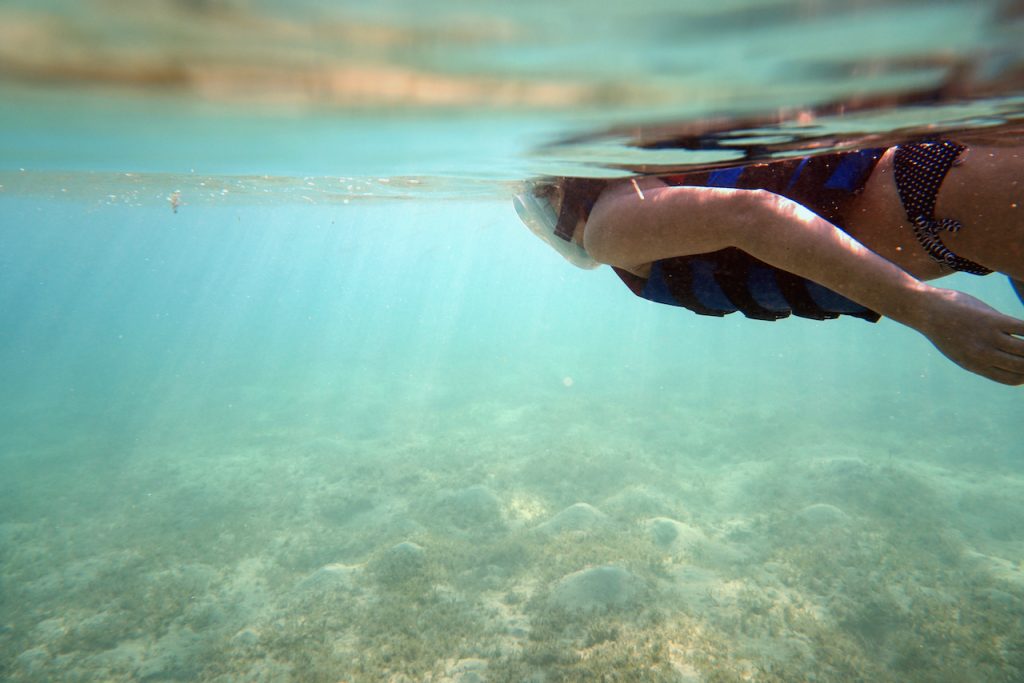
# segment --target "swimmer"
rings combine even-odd
[[[1024,302],[1024,147],[961,139],[926,141],[705,171],[613,180],[558,178],[539,182],[515,199],[517,211],[530,228],[575,265],[586,268],[609,264],[636,295],[661,303],[681,306],[701,314],[719,316],[738,311],[751,318],[774,320],[792,315],[820,319],[849,315],[873,321],[884,315],[921,333],[945,356],[967,370],[1002,384],[1024,386],[1024,321],[1002,314],[969,294],[930,285],[926,282],[959,271],[982,276],[995,271],[1006,275]]]

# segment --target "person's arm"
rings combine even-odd
[[[584,247],[595,260],[631,270],[656,260],[736,247],[767,263],[819,283],[879,313],[921,332],[946,356],[968,370],[1004,384],[1024,384],[1024,340],[1013,335],[1024,335],[1024,322],[1005,316],[965,293],[929,286],[860,244],[832,224],[792,200],[765,191],[694,187],[669,187],[651,178],[634,185],[630,180],[611,187],[598,200],[588,218],[584,235]]]

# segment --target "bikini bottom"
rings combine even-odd
[[[956,233],[962,226],[957,220],[947,218],[936,219],[934,213],[939,188],[951,167],[957,164],[959,155],[967,149],[964,145],[948,140],[940,140],[901,145],[896,148],[894,159],[894,171],[896,187],[902,204],[918,241],[933,260],[955,270],[978,275],[989,275],[992,270],[952,252],[942,241],[940,232]]]

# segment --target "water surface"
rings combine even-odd
[[[622,174],[632,167],[719,163],[923,130],[1012,127],[1020,122],[1019,10],[1014,3],[650,2],[634,8],[571,3],[326,3],[310,2],[6,3],[0,12],[0,678],[16,681],[821,681],[1018,681],[1023,674],[1024,520],[1020,391],[964,373],[911,330],[887,322],[707,319],[636,300],[608,270],[575,271],[519,225],[508,199],[520,181],[541,173]],[[1004,278],[956,276],[948,281],[1011,314],[1024,313]],[[696,130],[703,144],[680,149],[651,143]]]

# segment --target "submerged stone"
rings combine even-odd
[[[607,515],[591,505],[584,503],[577,503],[563,510],[550,519],[538,526],[537,530],[545,533],[554,534],[570,531],[589,531],[602,527],[607,521]]]
[[[708,541],[706,535],[699,529],[683,522],[665,517],[655,517],[645,521],[644,525],[650,535],[651,540],[657,545],[667,549],[671,548],[678,549],[686,549]]]
[[[475,485],[457,491],[448,498],[445,502],[447,514],[455,525],[463,529],[475,527],[491,527],[503,525],[502,506],[501,502],[497,495],[487,487],[480,485]]]
[[[386,584],[398,584],[425,575],[427,568],[426,551],[416,543],[405,541],[389,548],[379,555],[371,564],[371,570],[378,580]]]
[[[551,592],[550,598],[553,604],[571,611],[590,611],[628,606],[636,600],[640,591],[640,581],[630,572],[620,567],[612,565],[604,565],[575,572],[565,576],[556,583]]]
[[[817,528],[831,526],[846,521],[849,517],[839,508],[830,504],[818,503],[806,507],[797,512],[796,517],[802,522],[810,527]]]
[[[234,635],[230,641],[235,647],[249,648],[254,647],[259,643],[260,637],[259,632],[250,627],[245,627]]]

